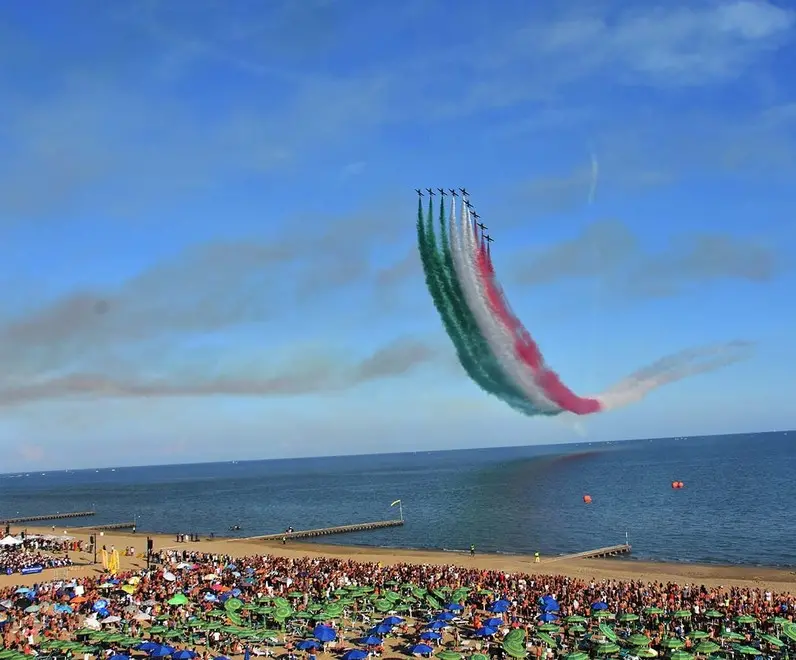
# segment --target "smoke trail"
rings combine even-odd
[[[603,410],[612,410],[638,401],[646,396],[649,392],[662,386],[691,376],[716,370],[745,359],[751,354],[754,345],[750,342],[735,341],[727,343],[685,350],[663,358],[629,376],[596,397],[600,402]]]
[[[513,339],[510,332],[490,311],[475,262],[477,248],[475,241],[469,210],[463,205],[460,221],[457,227],[451,219],[451,241],[454,247],[454,264],[468,304],[484,336],[503,371],[542,414],[557,414],[562,411],[545,399],[534,382],[532,376],[522,369],[513,352]]]
[[[599,164],[596,156],[592,151],[591,156],[591,184],[588,199],[589,205],[593,204],[597,189],[599,173]]]
[[[469,352],[479,364],[484,375],[487,390],[514,408],[530,416],[538,412],[502,372],[487,342],[480,331],[471,311],[467,305],[456,274],[448,232],[445,222],[444,203],[441,202],[440,215],[440,233],[444,276],[448,286],[449,294],[455,308],[457,317],[469,347]],[[450,218],[455,218],[455,198],[451,198]]]

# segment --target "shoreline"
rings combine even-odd
[[[223,537],[210,538],[201,536],[198,542],[177,543],[175,535],[117,530],[104,531],[56,525],[55,534],[60,535],[65,531],[68,536],[87,541],[91,534],[97,534],[98,547],[114,545],[121,555],[126,546],[133,546],[137,555],[145,551],[147,537],[153,538],[155,550],[172,549],[231,555],[235,557],[258,554],[269,554],[288,557],[328,557],[347,560],[388,564],[402,563],[452,565],[513,573],[517,572],[539,575],[561,575],[583,580],[612,580],[673,583],[690,583],[712,587],[767,587],[776,592],[796,593],[796,571],[786,568],[630,560],[623,558],[589,559],[564,559],[543,556],[538,564],[532,556],[489,553],[478,553],[473,557],[466,551],[404,549],[322,543],[292,540],[283,545],[279,541]],[[92,565],[93,556],[78,552],[73,558],[77,565],[66,569],[47,569],[42,573],[30,575],[0,575],[0,586],[27,585],[46,580],[63,579],[64,574],[74,577],[102,573],[101,565]],[[139,557],[121,557],[121,570],[140,570],[146,562]],[[12,527],[12,534],[25,529],[31,534],[53,534],[52,527]]]

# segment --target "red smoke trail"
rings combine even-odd
[[[546,366],[541,352],[529,333],[511,310],[496,278],[491,256],[481,236],[476,262],[477,268],[492,309],[504,325],[513,332],[515,339],[515,353],[519,358],[531,371],[535,381],[548,399],[563,409],[578,415],[592,414],[602,410],[601,404],[597,399],[580,397],[563,384],[559,376]]]

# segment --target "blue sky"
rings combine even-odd
[[[792,301],[796,156],[796,100],[791,73],[796,65],[796,10],[788,3],[745,0],[642,2],[601,1],[468,3],[331,0],[70,2],[7,2],[0,23],[0,264],[0,447],[8,470],[430,449],[791,428],[796,425],[790,393],[796,311]],[[477,390],[458,368],[422,283],[413,244],[414,186],[466,186],[495,239],[495,263],[509,298],[565,381],[581,393],[595,392],[660,356],[694,345],[740,338],[756,342],[755,356],[742,364],[663,388],[632,408],[586,419],[580,432],[562,421],[523,418]],[[109,381],[141,392],[123,399],[101,396]],[[592,153],[599,163],[596,194],[589,204]],[[193,396],[162,396],[163,387],[181,388]]]

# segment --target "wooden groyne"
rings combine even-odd
[[[249,540],[265,540],[298,539],[318,537],[327,535],[348,533],[373,530],[385,528],[403,526],[404,520],[388,520],[386,521],[379,521],[346,525],[331,527],[263,535],[242,538],[231,538],[230,541]]]
[[[135,529],[137,525],[135,522],[120,522],[116,523],[102,524],[67,528],[70,530],[98,530],[98,531]]]
[[[25,517],[9,518],[0,520],[0,524],[5,525],[14,525],[22,523],[44,522],[48,521],[57,520],[78,518],[94,516],[97,513],[93,511],[85,511],[83,512],[75,512],[59,513]]]
[[[546,558],[545,563],[554,561],[582,559],[605,558],[628,554],[631,552],[631,545],[627,543],[589,550],[553,557]]]

